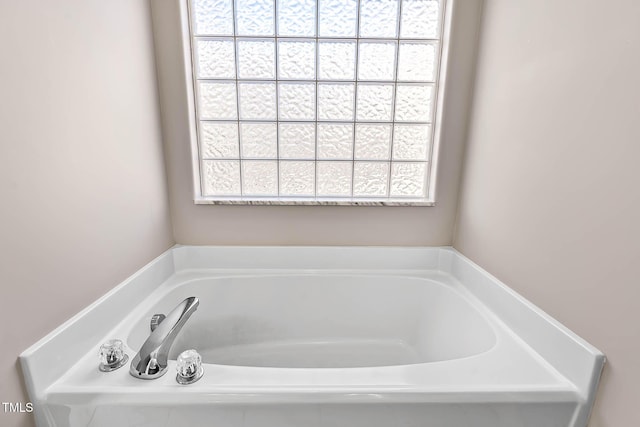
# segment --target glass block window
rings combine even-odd
[[[196,188],[196,202],[311,204],[418,204],[431,202],[430,185],[441,50],[445,0],[190,0],[189,7],[197,130],[197,156],[193,155],[200,188]]]

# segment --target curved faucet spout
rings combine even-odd
[[[194,297],[189,297],[183,301],[166,316],[154,329],[132,361],[130,367],[130,374],[136,378],[145,379],[154,379],[160,377],[166,372],[169,352],[176,337],[186,322],[197,308],[199,304],[198,298]]]

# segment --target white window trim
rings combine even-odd
[[[447,88],[448,65],[450,58],[450,49],[453,12],[456,0],[442,0],[443,13],[442,32],[440,43],[440,59],[437,74],[437,91],[436,91],[433,138],[430,159],[428,163],[428,198],[418,201],[387,200],[359,198],[355,200],[333,199],[329,198],[309,199],[301,199],[296,197],[262,200],[252,196],[250,200],[239,197],[232,197],[222,200],[215,197],[203,195],[202,184],[201,167],[197,126],[195,76],[195,65],[193,60],[191,31],[188,0],[179,0],[184,77],[184,81],[187,97],[187,106],[192,172],[193,200],[196,205],[267,205],[290,206],[294,205],[311,206],[390,206],[431,207],[436,206],[438,184],[437,183],[443,125],[443,117]]]

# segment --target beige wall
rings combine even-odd
[[[448,101],[445,110],[443,140],[438,181],[438,198],[436,207],[399,207],[227,206],[194,205],[189,140],[189,118],[186,107],[188,103],[182,59],[180,24],[177,0],[152,0],[160,92],[173,226],[176,242],[184,244],[260,245],[451,245],[457,198],[457,192],[466,127],[469,95],[473,76],[480,6],[481,0],[459,0],[454,23],[455,32],[452,49],[455,53],[450,64]]]
[[[163,162],[148,2],[144,0],[39,0],[35,1],[0,1],[0,396],[2,402],[27,401],[16,361],[18,354],[170,246],[172,241]],[[0,406],[0,425],[8,427],[33,425],[32,417],[25,415],[6,415]]]
[[[606,353],[608,361],[591,423],[592,427],[637,426],[640,382],[640,166],[640,3],[636,0],[614,0],[607,2],[592,0],[487,0],[483,18],[476,88],[461,197],[455,247]]]

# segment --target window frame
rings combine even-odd
[[[301,205],[306,206],[390,206],[431,207],[436,205],[438,184],[438,173],[442,140],[444,113],[446,99],[448,68],[449,63],[453,12],[456,0],[441,0],[441,36],[439,42],[439,58],[434,83],[436,90],[434,94],[431,150],[427,165],[427,197],[423,199],[396,199],[364,198],[350,199],[325,197],[303,198],[298,196],[292,197],[279,196],[277,200],[272,197],[242,196],[207,196],[203,194],[202,162],[200,156],[200,146],[198,125],[196,88],[197,84],[195,54],[193,43],[194,38],[191,15],[191,0],[179,0],[184,78],[187,100],[187,107],[189,139],[194,205],[266,205],[289,206]]]

